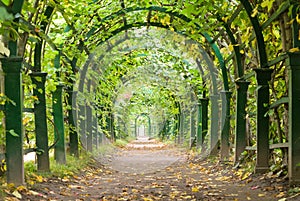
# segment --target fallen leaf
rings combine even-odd
[[[16,190],[11,194],[14,195],[16,198],[21,199],[22,199],[22,195]]]
[[[199,192],[199,191],[198,187],[192,187],[192,192]]]
[[[280,193],[276,195],[276,198],[281,198],[285,196],[285,193],[284,192],[280,192]]]

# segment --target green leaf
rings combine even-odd
[[[42,82],[42,78],[40,77],[34,77],[35,80],[39,82]]]
[[[45,151],[43,149],[39,148],[36,149],[36,154],[38,155],[42,155]]]
[[[262,2],[261,5],[263,8],[266,7],[268,8],[268,11],[270,11],[272,7],[275,0],[266,0]]]
[[[13,136],[15,137],[19,137],[19,136],[12,128],[10,131],[9,129],[9,133]]]
[[[0,21],[11,20],[13,20],[13,15],[9,14],[5,8],[4,7],[0,7]]]
[[[0,54],[4,55],[9,56],[10,52],[8,48],[7,49],[1,41],[0,42]]]
[[[12,0],[1,0],[6,6],[10,6],[12,4]],[[1,13],[1,12],[0,11],[0,13]]]

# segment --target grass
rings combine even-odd
[[[126,147],[126,146],[128,143],[128,141],[123,139],[116,139],[116,141],[114,143],[115,146],[118,147],[122,148]]]
[[[38,172],[37,169],[36,165],[34,161],[27,162],[24,164],[26,183],[30,185],[32,185],[38,182],[40,182],[44,181],[44,178],[49,178],[54,177],[61,178],[65,178],[73,176],[78,173],[83,169],[94,163],[94,161],[90,153],[82,153],[80,157],[78,158],[73,156],[67,155],[67,160],[66,164],[60,164],[55,161],[53,157],[50,158],[50,172]]]
[[[28,187],[32,186],[37,183],[47,181],[47,178],[55,177],[65,179],[73,176],[78,173],[83,169],[87,168],[87,167],[95,164],[95,160],[93,159],[92,155],[86,152],[82,152],[79,158],[73,156],[67,155],[67,164],[59,164],[55,161],[53,157],[50,158],[50,172],[41,172],[37,171],[37,166],[34,161],[24,162],[25,180],[26,184]],[[19,190],[22,188],[26,188],[25,186],[21,186],[17,187],[12,184],[6,184],[6,175],[0,177],[0,183],[3,185],[0,185],[0,200],[5,200],[6,196],[11,193]]]

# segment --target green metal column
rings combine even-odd
[[[138,117],[140,116],[137,116],[135,120],[134,129],[135,134],[135,138],[137,138],[138,134],[137,133],[137,125]]]
[[[104,136],[102,135],[104,135],[102,130],[100,129],[99,128],[98,135],[98,142],[99,146],[101,146],[103,141]]]
[[[148,120],[148,137],[151,137],[151,120],[149,116],[147,114]]]
[[[228,91],[223,91],[221,92],[222,102],[222,121],[221,144],[221,161],[228,160],[230,153],[230,143],[229,139],[230,133],[230,120],[231,116],[230,111],[230,105],[232,92]]]
[[[79,118],[80,136],[80,139],[81,143],[84,148],[87,148],[87,143],[86,126],[86,106],[84,105],[79,105],[79,114],[78,118]]]
[[[116,139],[116,135],[114,121],[114,116],[110,111],[110,127],[112,139],[114,142]]]
[[[106,118],[107,126],[107,130],[109,131],[110,137],[112,141],[115,141],[115,136],[113,122],[113,114],[112,116],[111,112],[109,112]]]
[[[219,100],[219,95],[212,95],[210,96],[211,102],[211,125],[210,132],[211,130],[210,141],[210,155],[217,155],[218,153],[219,134],[219,106],[218,102]]]
[[[78,144],[79,142],[77,130],[76,128],[77,116],[76,100],[77,92],[72,90],[70,87],[68,93],[69,94],[68,99],[68,105],[72,107],[68,109],[68,121],[70,129],[69,130],[69,134],[70,150],[70,154],[76,157],[79,157],[79,148]]]
[[[195,112],[195,108],[193,107],[190,112],[190,147],[194,147],[196,144],[196,127]]]
[[[179,129],[180,119],[180,115],[178,114],[176,114],[174,120],[175,124],[174,129],[174,139],[175,141],[173,142],[177,143],[177,141],[179,133]]]
[[[208,98],[201,98],[199,99],[198,108],[198,124],[197,141],[197,147],[199,147],[203,146],[205,138],[207,134],[208,128]]]
[[[99,142],[98,137],[99,139],[98,130],[98,124],[97,120],[97,116],[96,112],[93,116],[92,122],[94,123],[92,123],[93,125],[92,133],[93,137],[93,144],[96,150],[97,149],[99,148]]]
[[[177,115],[178,125],[177,135],[175,139],[177,144],[180,144],[180,140],[181,130],[182,125],[181,124],[182,122],[181,117],[182,119],[181,111],[182,113],[180,104],[178,101],[178,105],[177,103],[179,112]]]
[[[249,86],[250,82],[240,80],[236,82],[237,93],[236,98],[236,117],[235,122],[236,120],[235,137],[235,153],[234,162],[237,163],[241,154],[245,149],[246,145],[246,114],[247,96],[248,84]]]
[[[5,94],[10,101],[7,101],[5,105],[5,116],[6,138],[6,152],[7,174],[7,183],[13,183],[16,185],[24,185],[24,171],[23,148],[23,135],[22,112],[22,88],[21,90],[22,77],[21,73],[23,58],[17,57],[11,57],[9,58],[1,58],[2,68],[4,72],[5,80]]]
[[[273,70],[271,69],[261,68],[259,69],[255,69],[257,82],[258,86],[257,87],[257,126],[256,130],[257,140],[257,158],[256,163],[255,172],[260,173],[262,173],[268,171],[269,167],[269,116],[267,115],[269,104],[269,82],[271,78],[271,75]]]
[[[63,85],[58,85],[52,95],[53,107],[54,124],[55,124],[57,134],[55,135],[56,137],[55,141],[58,141],[55,145],[54,156],[56,161],[61,164],[65,164],[66,162],[66,154],[65,139],[64,124],[63,105],[62,99]]]
[[[181,144],[183,143],[184,139],[184,129],[185,131],[184,126],[185,116],[183,111],[181,111],[180,116],[180,132],[178,136],[178,143]]]
[[[87,105],[86,106],[86,127],[87,143],[87,151],[92,152],[93,150],[93,140],[92,129],[93,125],[92,118],[92,110],[91,106]]]
[[[198,114],[197,129],[197,142],[196,144],[197,148],[200,148],[202,145],[204,141],[204,138],[202,136],[202,106],[200,101],[199,99],[197,104],[198,108],[198,112],[197,110]]]
[[[36,87],[35,87],[33,91],[33,95],[36,96],[38,101],[36,101],[34,105],[35,127],[36,138],[37,156],[37,169],[40,171],[46,171],[46,172],[50,171],[49,153],[48,148],[48,134],[47,123],[46,104],[45,89],[45,85],[47,73],[39,72],[35,72],[30,74],[32,82]]]
[[[289,53],[287,63],[289,70],[289,140],[288,138],[289,144],[289,156],[288,169],[289,181],[291,185],[298,184],[300,183],[300,165],[299,167],[300,161],[300,125],[299,121],[300,107],[299,108],[300,102],[300,53],[299,52],[295,53]]]

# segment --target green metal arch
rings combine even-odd
[[[175,115],[175,119],[176,117],[178,121],[177,126],[177,132],[179,132],[180,120],[179,122],[181,110],[181,106],[180,102],[179,102],[174,94],[171,95],[172,99],[174,102],[176,106],[179,110],[179,114]],[[135,137],[137,137],[137,131],[136,124],[137,124],[136,122],[139,117],[144,114],[146,113],[142,113],[141,115],[137,116],[136,120],[135,121]],[[161,88],[165,90],[172,91],[171,89],[164,86],[161,86]],[[131,80],[124,80],[126,81],[122,83],[125,84],[129,82]],[[195,91],[191,91],[195,94],[197,93]],[[146,114],[148,116],[148,120],[150,118],[151,121],[151,118]],[[149,129],[150,130],[151,130],[150,126]],[[151,131],[148,132],[151,133]],[[149,137],[151,137],[150,135]]]
[[[223,25],[233,46],[234,51],[236,60],[237,68],[237,73],[239,78],[241,78],[244,74],[244,70],[242,64],[242,57],[240,51],[240,46],[235,38],[233,33],[230,28],[229,24],[225,22],[223,22]],[[219,19],[219,21],[222,21],[222,19]]]
[[[262,32],[262,29],[258,20],[257,16],[252,16],[253,10],[252,6],[251,5],[248,0],[240,0],[246,11],[254,29],[255,34],[256,36],[259,53],[259,57],[261,68],[269,68],[267,55],[265,46],[264,39]]]
[[[213,71],[215,70],[210,66],[213,66],[213,64],[210,60],[208,55],[206,53],[202,53],[203,58],[207,65],[210,72],[212,83],[213,85],[212,90],[212,94],[216,94],[218,93],[217,84],[217,80]],[[79,91],[83,91],[87,69],[92,59],[92,58],[93,57],[89,58],[81,71],[79,82]],[[121,44],[121,43],[126,41],[128,39],[120,39],[114,44],[113,45],[108,47],[108,51],[113,48]],[[135,27],[131,24],[125,27],[121,27],[122,31]],[[155,23],[154,26],[164,27],[163,25],[159,23]],[[101,56],[97,59],[101,61],[104,57],[104,55],[99,55]],[[122,32],[118,30],[117,33]],[[144,22],[141,26],[145,25]],[[135,25],[139,27],[136,23]],[[198,66],[200,69],[199,63]],[[101,41],[101,43],[99,45],[103,43]],[[201,48],[200,46],[199,48]]]
[[[156,6],[149,6],[151,7],[144,8],[138,7],[136,8],[132,7],[123,9],[111,15],[106,17],[101,20],[102,23],[106,21],[127,13],[137,11],[141,11],[145,10],[162,12],[179,18],[180,19],[188,23],[192,22],[192,20],[182,14],[168,10],[168,9]],[[218,59],[220,67],[222,72],[224,88],[225,91],[229,91],[229,87],[228,80],[227,71],[223,57],[218,47],[208,33],[205,32],[201,34],[206,40],[209,44]],[[111,31],[111,35],[114,35],[122,31],[129,29],[129,28],[145,26],[153,26],[153,25],[162,27],[160,23],[146,22],[138,23],[140,22],[136,22],[132,24],[131,25],[127,24],[124,26],[112,32]],[[95,26],[87,33],[86,38],[86,40],[92,36],[96,30]],[[202,28],[196,23],[194,23],[196,27],[200,30]],[[106,42],[111,36],[110,36],[100,43]],[[170,27],[164,26],[164,28],[168,28]],[[100,25],[96,26],[99,28]]]
[[[148,121],[148,134],[150,138],[151,136],[151,119],[148,114],[144,113],[143,113],[139,115],[138,115],[135,120],[135,137],[137,137],[137,123],[138,119],[142,116],[145,117],[147,117]]]
[[[102,41],[98,44],[96,45],[98,46],[109,40],[112,37],[123,31],[124,31],[128,30],[132,28],[145,26],[149,26],[149,23],[143,22],[141,23],[128,24],[125,26],[121,27],[118,29],[112,32],[113,34],[104,41]],[[220,59],[221,63],[224,67],[223,69],[222,67],[222,75],[226,74],[226,80],[228,80],[227,76],[227,72],[225,67],[225,63],[223,59],[221,53],[219,53],[219,55],[222,59]],[[82,70],[83,74],[79,77],[81,77],[79,86],[79,90],[82,90],[83,88],[84,83],[83,81],[85,76],[86,70]],[[167,27],[160,23],[150,23],[151,27],[152,26],[163,28],[167,28]],[[211,71],[212,81],[214,86],[218,85],[215,77],[213,73]],[[204,59],[207,63],[212,63],[207,60],[209,60],[208,55],[203,55]],[[225,90],[227,89],[228,91],[229,89],[228,83],[223,85]],[[216,87],[213,87],[213,94],[217,95],[217,91]],[[83,68],[85,69],[88,68],[89,62],[87,62]],[[214,45],[216,49],[218,49],[216,45]],[[182,34],[180,33],[176,32],[179,34]],[[223,79],[224,81],[224,77],[223,75]],[[207,65],[210,66],[210,64]]]

